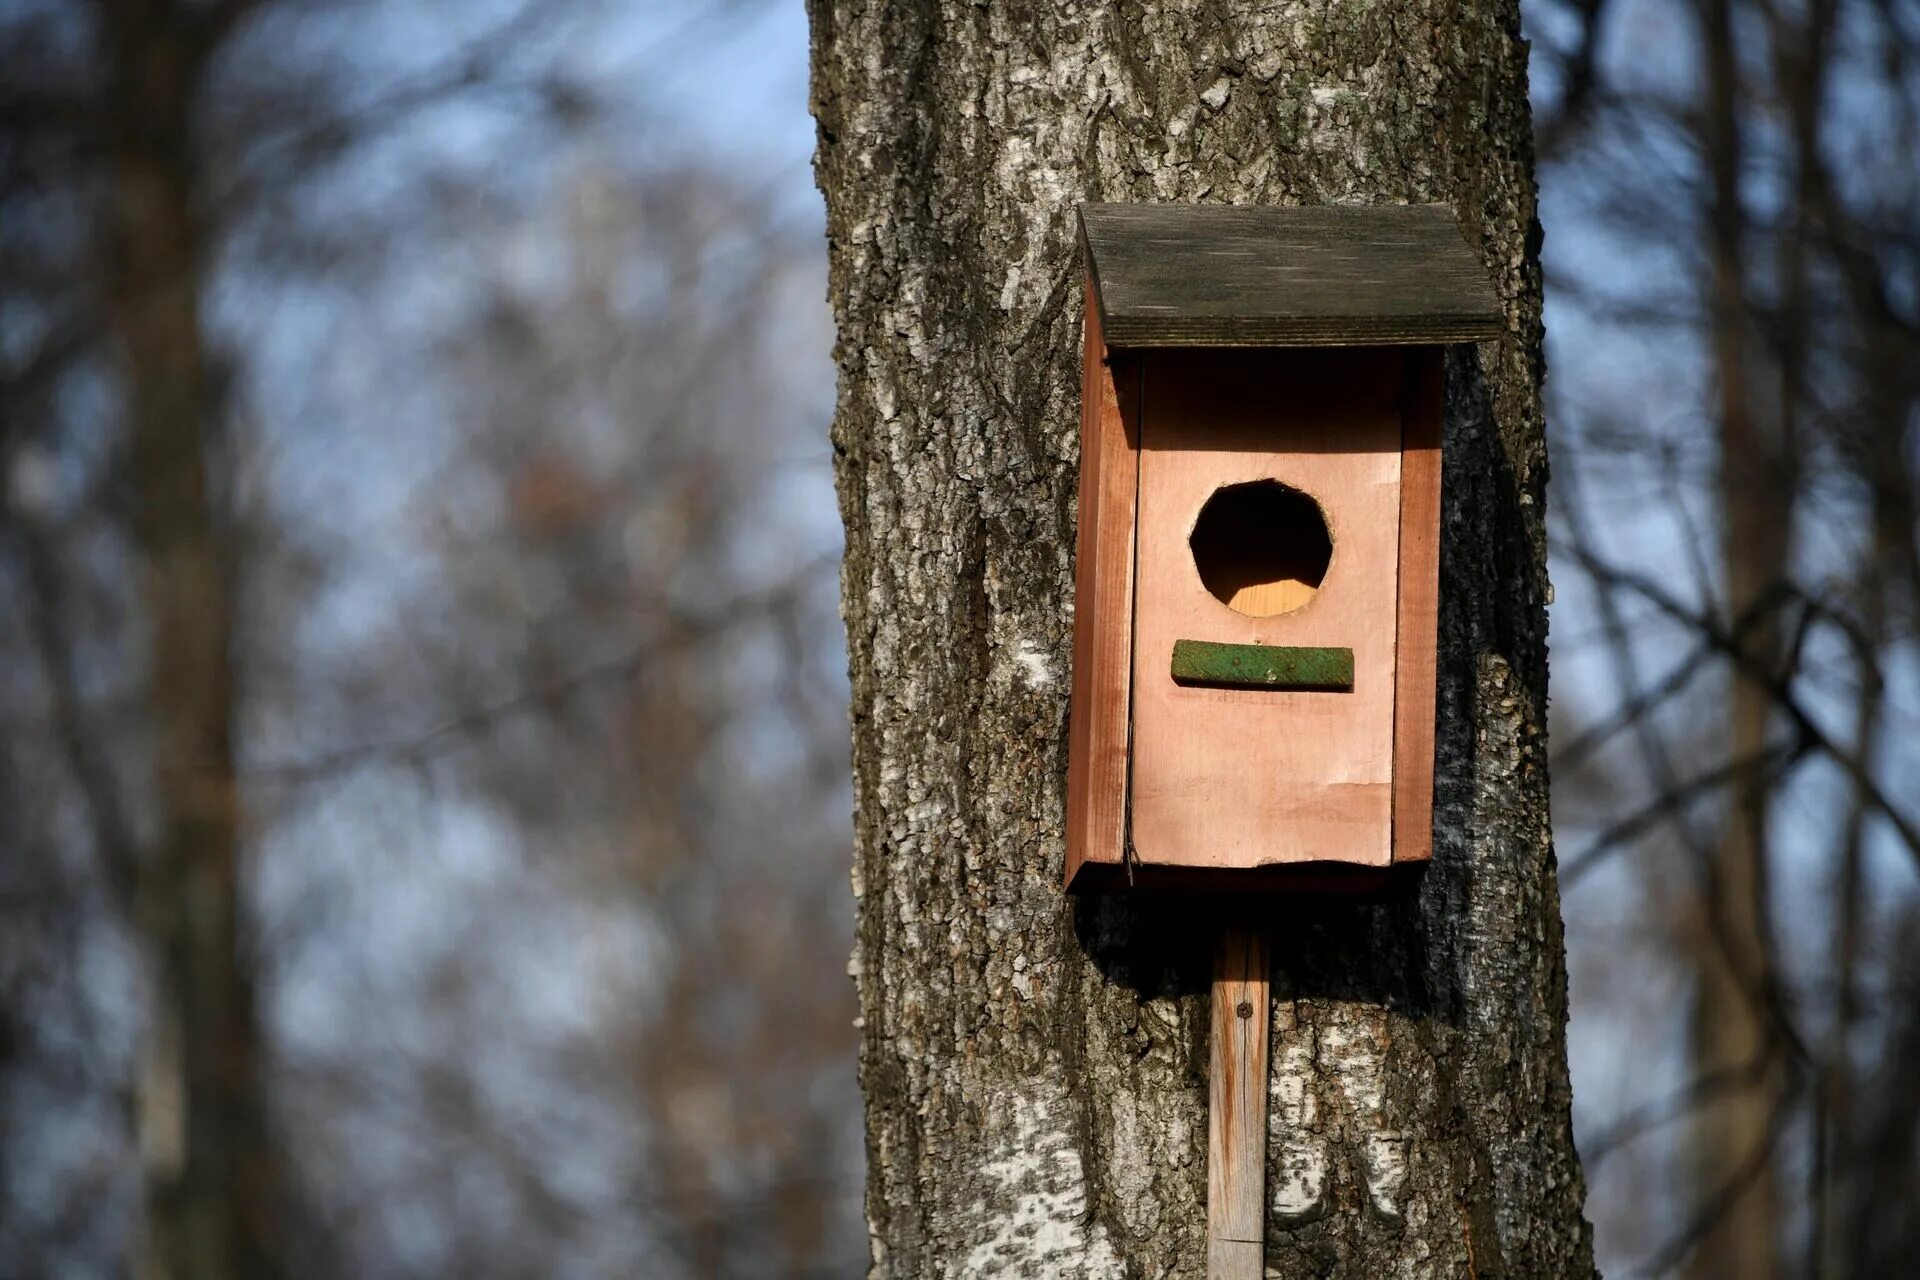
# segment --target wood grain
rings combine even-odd
[[[1477,255],[1467,246],[1451,209],[1440,205],[1300,208],[1088,203],[1079,209],[1106,340],[1110,348],[1386,345],[1473,342],[1497,337],[1505,328],[1504,310]]]
[[[1269,981],[1266,942],[1257,925],[1235,922],[1223,926],[1216,950],[1211,988],[1208,1175],[1208,1280],[1259,1280],[1263,1273],[1269,1044]]]
[[[1290,578],[1284,578],[1273,581],[1253,583],[1235,590],[1226,602],[1234,611],[1254,617],[1265,617],[1290,612],[1303,606],[1312,599],[1318,586]]]
[[[1090,281],[1086,285],[1083,348],[1081,458],[1076,549],[1075,616],[1070,714],[1065,881],[1070,889],[1084,864],[1119,865],[1125,860],[1134,564],[1134,531],[1138,477],[1137,430],[1130,426],[1130,414],[1137,414],[1138,369],[1125,357],[1109,363]]]
[[[1394,737],[1394,815],[1393,862],[1420,863],[1431,858],[1435,756],[1442,446],[1444,418],[1444,353],[1438,349],[1408,353],[1405,383],[1399,562],[1399,598]]]
[[[1250,867],[1316,861],[1385,866],[1391,857],[1402,361],[1394,349],[1334,351],[1154,352],[1144,354],[1132,699],[1131,842],[1138,866]],[[1222,486],[1272,479],[1316,498],[1332,534],[1332,557],[1318,592],[1304,607],[1274,617],[1250,618],[1224,605],[1201,583],[1188,538],[1207,499]],[[1349,648],[1354,656],[1352,692],[1241,690],[1176,685],[1169,672],[1174,643],[1183,639],[1235,644]]]

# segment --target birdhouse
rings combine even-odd
[[[1087,275],[1066,881],[1075,890],[1155,884],[1207,888],[1367,889],[1431,856],[1445,346],[1499,336],[1505,315],[1482,266],[1444,206],[1256,208],[1091,204],[1079,211]]]

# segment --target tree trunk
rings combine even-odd
[[[146,1218],[140,1273],[169,1280],[251,1280],[276,1274],[272,1248],[277,1166],[266,1128],[252,971],[242,956],[238,812],[233,763],[233,546],[219,512],[209,458],[217,398],[203,335],[201,273],[205,258],[196,200],[191,111],[208,55],[212,15],[131,1],[103,6],[113,133],[109,184],[110,320],[122,367],[130,434],[127,461],[147,642],[157,832],[151,849],[125,872],[135,921],[152,965],[153,1003],[140,1103]]]
[[[1744,1072],[1743,1086],[1700,1107],[1686,1130],[1686,1164],[1698,1239],[1685,1271],[1694,1280],[1770,1280],[1782,1273],[1778,1233],[1782,1205],[1774,1149],[1781,1118],[1784,1045],[1768,1006],[1777,998],[1767,920],[1770,811],[1776,780],[1758,763],[1735,782],[1719,840],[1703,870],[1702,909],[1690,940],[1694,983],[1690,1021],[1691,1078]],[[1711,183],[1703,230],[1708,258],[1708,301],[1721,451],[1720,490],[1727,617],[1736,620],[1744,647],[1769,671],[1775,667],[1782,636],[1766,597],[1787,581],[1793,517],[1792,453],[1763,428],[1748,383],[1751,372],[1743,213],[1739,188],[1743,147],[1731,0],[1711,0],[1703,8],[1703,139]],[[1728,696],[1728,758],[1758,761],[1767,745],[1774,707],[1773,690],[1735,673]],[[1789,429],[1797,394],[1798,341],[1783,342],[1782,429]],[[1790,291],[1802,283],[1789,264]]]
[[[1204,1272],[1207,978],[1218,913],[1201,900],[1067,899],[1060,888],[1076,473],[1080,279],[1072,212],[1082,199],[1262,203],[1442,201],[1456,208],[1509,306],[1509,336],[1449,358],[1436,860],[1415,895],[1386,903],[1276,902],[1267,910],[1274,994],[1267,1225],[1268,1273],[1290,1276],[1587,1276],[1593,1267],[1570,1123],[1563,946],[1547,810],[1540,286],[1523,45],[1511,0],[1409,0],[1377,5],[1170,3],[1024,7],[813,0],[814,84],[841,378],[833,438],[847,547],[842,588],[853,690],[858,978],[870,1170],[867,1199],[875,1276],[1164,1276]]]

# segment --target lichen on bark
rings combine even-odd
[[[1523,46],[1511,0],[1006,6],[811,0],[816,170],[827,204],[840,385],[832,439],[847,546],[842,584],[853,693],[858,977],[874,1276],[1184,1276],[1204,1273],[1207,964],[1216,917],[1204,901],[1067,900],[1060,888],[1078,421],[1079,276],[1072,211],[1081,200],[1271,203],[1439,201],[1454,206],[1508,307],[1508,336],[1449,357],[1435,862],[1415,894],[1384,903],[1273,903],[1274,1027],[1267,1264],[1270,1276],[1583,1276],[1593,1270],[1568,1113],[1563,952],[1546,800],[1544,555],[1539,274]]]

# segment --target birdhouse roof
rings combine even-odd
[[[1081,230],[1098,299],[1104,340],[1109,347],[1280,347],[1358,345],[1432,345],[1485,340],[1505,332],[1505,311],[1477,254],[1467,245],[1450,207],[1440,205],[1280,207],[1092,203],[1080,207]]]

